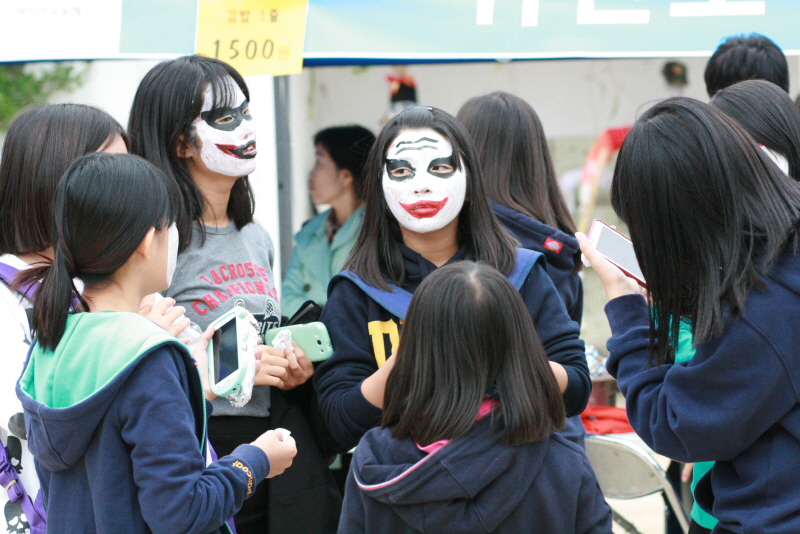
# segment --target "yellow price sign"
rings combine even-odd
[[[302,68],[302,57],[306,26],[307,0],[200,0],[199,5],[195,52],[227,62],[239,71],[243,76],[258,75],[283,75],[299,73]]]

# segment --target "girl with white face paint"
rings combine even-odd
[[[173,280],[164,294],[185,309],[186,317],[203,329],[234,306],[242,305],[257,318],[262,339],[268,328],[280,326],[281,310],[272,269],[274,250],[269,234],[253,217],[254,201],[248,175],[255,170],[257,159],[256,121],[250,112],[248,87],[239,73],[226,63],[202,56],[187,56],[156,65],[143,79],[136,93],[130,115],[131,151],[147,159],[168,175],[179,190],[181,204],[177,220],[180,245]],[[251,400],[241,408],[234,407],[225,399],[215,399],[213,414],[209,422],[209,438],[217,453],[224,456],[241,443],[251,441],[270,428],[285,426],[295,435],[304,433],[287,424],[273,424],[271,405],[279,390],[291,390],[303,384],[313,375],[313,366],[303,351],[295,346],[294,350],[263,347]],[[266,484],[259,484],[235,520],[239,534],[268,533],[270,507]],[[280,512],[302,519],[297,525],[297,531],[313,532],[317,529],[313,523],[327,516],[288,506]],[[340,502],[325,492],[318,496],[310,489],[309,500],[338,518]],[[330,476],[323,459],[315,458],[308,465],[321,465],[316,482]],[[298,444],[312,456],[317,447]],[[297,505],[303,507],[306,499],[297,499]],[[332,530],[325,524],[320,531]],[[321,492],[326,487],[318,483]]]
[[[372,148],[365,172],[365,216],[363,230],[345,266],[346,272],[333,278],[329,290],[330,297],[320,318],[328,328],[335,350],[334,356],[320,365],[314,378],[322,410],[330,431],[343,449],[353,447],[364,433],[380,422],[385,382],[391,370],[409,294],[437,267],[464,259],[486,262],[512,278],[518,277],[518,286],[539,334],[564,397],[568,416],[583,411],[592,388],[577,324],[571,321],[537,253],[516,250],[514,240],[501,228],[490,207],[483,189],[482,178],[471,140],[462,126],[451,116],[437,108],[417,107],[405,111],[387,122]]]

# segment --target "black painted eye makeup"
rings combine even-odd
[[[429,173],[437,177],[445,179],[451,177],[455,172],[454,157],[451,155],[449,156],[433,159],[428,166]]]
[[[401,182],[414,178],[416,172],[410,161],[399,159],[386,159],[386,171],[389,178],[394,181]]]
[[[220,107],[207,111],[201,112],[200,118],[213,128],[225,131],[233,131],[241,124],[242,120],[253,120],[249,112],[249,103],[246,99],[239,107]]]

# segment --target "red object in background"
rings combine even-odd
[[[612,127],[608,128],[599,135],[591,147],[583,168],[582,175],[582,184],[590,184],[596,181],[599,177],[602,170],[614,154],[620,149],[625,138],[631,128],[631,124],[626,126]]]
[[[589,406],[581,415],[581,419],[587,433],[594,434],[628,433],[634,431],[629,422],[624,408],[611,406]]]

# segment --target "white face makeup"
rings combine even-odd
[[[167,269],[166,276],[167,282],[167,286],[171,285],[176,266],[179,246],[179,235],[177,227],[174,222],[169,228],[168,233],[168,246]]]
[[[200,115],[194,122],[196,133],[202,144],[200,155],[203,162],[209,170],[228,176],[240,177],[254,172],[256,165],[256,131],[255,122],[249,112],[249,104],[244,94],[232,78],[228,78],[229,91],[234,100],[233,107],[224,106],[212,109],[214,102],[213,88],[210,83],[206,88],[203,95],[204,103]]]
[[[418,233],[426,233],[443,228],[457,217],[464,203],[466,191],[466,176],[463,166],[456,171],[452,145],[442,135],[431,129],[402,131],[391,143],[386,156],[382,182],[385,199],[392,213],[402,227]]]

